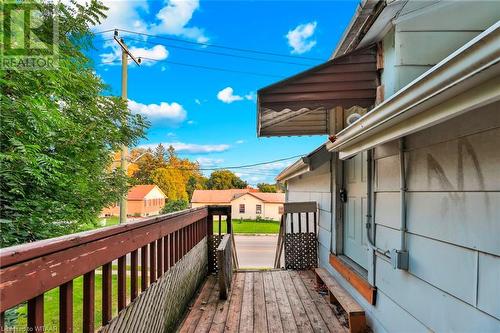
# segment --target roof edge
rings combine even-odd
[[[338,133],[334,142],[328,142],[326,147],[330,151],[341,151],[350,147],[362,140],[368,140],[385,123],[390,121],[398,123],[402,120],[394,119],[407,111],[421,112],[427,110],[433,98],[458,85],[478,74],[488,78],[487,69],[492,68],[500,63],[500,21],[493,25],[404,87],[395,94],[362,117],[354,123]],[[349,154],[342,154],[343,159],[353,156],[356,152],[352,150]],[[418,109],[425,102],[427,107]]]

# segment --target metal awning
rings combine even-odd
[[[329,110],[339,106],[345,109],[355,106],[370,108],[375,104],[377,81],[376,46],[369,47],[357,50],[326,62],[294,76],[259,90],[258,95],[258,136],[277,136],[329,134],[331,125]]]

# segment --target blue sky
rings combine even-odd
[[[167,1],[104,1],[111,9],[108,17],[95,31],[117,28],[192,41],[290,55],[296,58],[276,57],[235,51],[123,33],[124,40],[136,55],[163,60],[156,62],[148,61],[140,67],[129,63],[129,106],[133,111],[146,115],[151,123],[146,139],[141,141],[140,145],[155,145],[159,143],[173,143],[181,156],[200,161],[202,167],[218,167],[247,164],[279,159],[309,152],[325,141],[325,136],[306,137],[256,138],[256,111],[255,94],[258,89],[327,60],[352,16],[358,1],[202,1],[172,0]],[[119,50],[112,40],[112,33],[97,35],[95,42],[96,50],[90,54],[94,61],[96,71],[110,87],[112,94],[120,95],[120,81]],[[252,185],[261,182],[274,182],[274,176],[294,159],[270,165],[235,171]],[[277,76],[272,77],[214,71],[171,64],[168,61]],[[267,60],[259,61],[210,54],[205,51],[228,53]],[[305,66],[268,62],[275,60],[301,63]],[[178,47],[194,49],[199,51],[188,51]],[[316,58],[309,61],[300,57]]]

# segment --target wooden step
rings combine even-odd
[[[332,303],[340,305],[346,313],[348,317],[350,332],[355,333],[365,332],[366,327],[365,311],[359,304],[324,268],[316,268],[315,271],[316,278],[318,285],[322,285],[326,286],[329,292],[330,300]]]

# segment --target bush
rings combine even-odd
[[[179,200],[171,200],[166,203],[162,209],[161,212],[163,214],[174,212],[182,210],[189,208],[189,204],[187,200],[181,199],[177,199]]]

